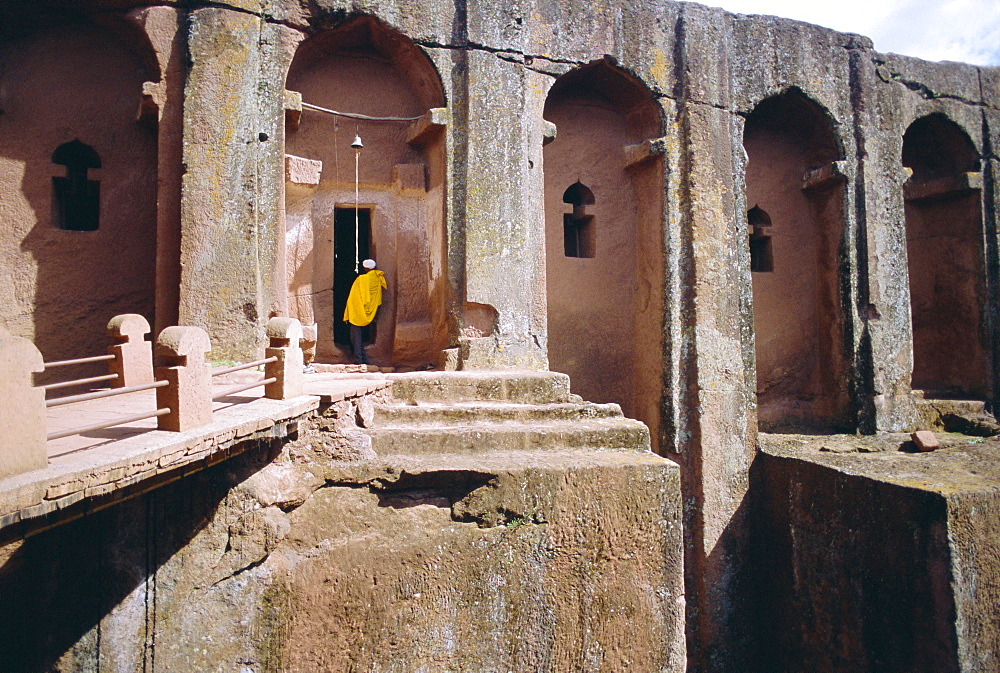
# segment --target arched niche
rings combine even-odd
[[[376,364],[424,364],[433,361],[447,344],[445,237],[445,132],[434,110],[446,105],[440,78],[427,56],[412,41],[370,16],[361,16],[310,36],[299,45],[287,75],[286,88],[304,102],[298,123],[286,125],[286,257],[290,313],[305,324],[317,324],[317,361],[344,362],[352,360],[346,326],[343,322],[343,306],[355,275],[355,242],[359,259],[374,257],[390,285],[374,329],[368,331],[369,355]],[[375,121],[338,116],[312,109],[308,105],[374,117],[415,118],[411,121]],[[364,145],[358,154],[357,212],[355,208],[355,151],[351,146],[357,134]]]
[[[913,121],[903,136],[902,162],[911,174],[904,186],[905,216],[913,343],[913,363],[912,386],[931,398],[954,397],[986,400],[991,397],[992,361],[985,319],[986,280],[979,155],[969,137],[957,124],[941,114],[932,114]]]
[[[841,288],[844,180],[837,163],[843,156],[826,112],[795,88],[760,102],[746,119],[743,142],[748,158],[746,173],[747,233],[751,254],[759,427],[769,431],[823,431],[852,429]]]
[[[619,403],[627,414],[649,424],[654,444],[658,443],[662,389],[663,254],[662,245],[663,200],[663,159],[650,149],[649,141],[662,136],[660,108],[644,84],[606,60],[568,72],[553,83],[546,100],[543,117],[557,126],[556,138],[544,148],[548,353],[550,369],[570,374],[572,390],[590,401]]]
[[[144,82],[158,80],[159,72],[147,38],[122,19],[102,15],[100,23],[53,13],[33,14],[31,2],[22,10],[4,9],[5,30],[0,31],[0,202],[4,225],[0,240],[0,302],[3,324],[14,332],[34,340],[47,360],[98,354],[106,349],[106,326],[110,318],[120,313],[139,313],[154,322],[157,221],[157,125],[138,120]]]

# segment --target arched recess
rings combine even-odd
[[[556,138],[544,148],[548,353],[550,368],[570,375],[573,390],[590,401],[619,403],[626,414],[649,424],[654,444],[658,443],[662,391],[663,259],[663,157],[650,150],[650,141],[663,135],[660,109],[650,92],[636,79],[604,60],[564,74],[551,86],[543,116],[557,127]]]
[[[4,224],[0,239],[0,322],[10,330],[34,340],[47,360],[103,353],[107,346],[106,327],[110,318],[119,313],[139,313],[154,323],[157,222],[157,123],[138,119],[144,82],[160,79],[155,57],[143,33],[108,14],[97,24],[83,19],[33,14],[31,2],[22,11],[7,8],[0,17],[18,30],[4,30],[0,40],[0,217]],[[75,211],[67,221],[66,207]]]
[[[986,302],[986,278],[979,155],[966,133],[955,123],[942,114],[931,114],[913,122],[903,136],[902,163],[912,172],[904,187],[906,234],[913,340],[913,363],[912,386],[931,398],[955,397],[985,400],[991,398],[992,362],[985,316]]]
[[[385,273],[389,288],[370,339],[369,355],[376,364],[424,364],[433,361],[447,344],[445,233],[445,132],[434,110],[446,105],[439,75],[426,55],[412,41],[369,16],[361,16],[311,36],[299,45],[287,75],[286,88],[304,102],[300,119],[286,118],[286,256],[290,313],[306,324],[317,324],[317,359],[322,362],[343,362],[352,360],[341,308],[354,276],[354,231],[359,230],[358,254],[372,256]],[[408,122],[355,119],[313,110],[308,105],[374,117],[418,118]],[[364,146],[359,155],[358,218],[355,214],[355,152],[350,145],[358,134]]]
[[[844,313],[841,292],[844,179],[836,162],[843,157],[829,119],[822,109],[795,88],[760,102],[746,119],[743,142],[748,158],[746,173],[747,234],[751,252],[759,427],[769,431],[822,431],[854,429],[850,413],[849,376],[844,341]]]

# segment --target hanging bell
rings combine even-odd
[[[350,146],[357,151],[363,148],[363,144],[360,135],[356,135],[354,140]]]

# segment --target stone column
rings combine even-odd
[[[153,6],[132,10],[128,17],[143,29],[156,55],[160,71],[159,80],[144,83],[140,116],[145,123],[156,123],[158,138],[158,157],[157,176],[158,188],[155,299],[154,313],[157,333],[165,326],[176,325],[181,277],[180,257],[183,130],[185,72],[185,12],[177,7]]]
[[[666,233],[667,294],[665,378],[671,386],[665,392],[665,454],[681,464],[684,500],[685,562],[689,671],[739,671],[751,650],[749,616],[744,607],[741,584],[749,568],[749,469],[756,452],[756,408],[752,299],[744,194],[745,153],[742,146],[742,120],[732,112],[730,65],[710,45],[732,43],[731,24],[723,13],[686,3],[678,20],[674,71],[684,78],[676,84],[676,116],[666,122],[678,140],[666,158],[670,169],[667,176],[668,229]]]
[[[1000,147],[1000,74],[993,69],[981,71],[989,86],[984,85],[985,101],[989,107],[983,107],[984,144],[982,165],[983,185],[982,193],[984,222],[986,233],[986,263],[989,286],[988,298],[989,304],[987,315],[991,317],[993,371],[993,407],[995,411],[1000,400],[1000,211],[1000,162],[996,158]]]
[[[204,327],[216,345],[213,358],[250,359],[256,356],[264,336],[262,331],[268,314],[283,313],[286,304],[284,271],[280,264],[284,225],[280,216],[280,197],[283,178],[283,152],[280,141],[284,99],[282,59],[276,55],[279,27],[251,13],[222,8],[201,8],[190,13],[189,52],[191,64],[185,89],[184,164],[180,254],[182,270],[179,322]]]
[[[453,124],[464,147],[455,154],[455,169],[464,173],[461,200],[452,202],[461,209],[452,222],[464,222],[464,304],[460,310],[471,322],[490,323],[483,316],[496,316],[491,336],[464,343],[462,367],[502,367],[545,368],[545,314],[543,182],[541,168],[542,127],[541,108],[545,101],[532,93],[531,78],[515,53],[501,53],[471,48],[465,54],[464,91],[454,92],[466,96],[453,113]],[[502,44],[507,36],[499,36],[495,8],[472,4],[468,9],[468,38],[478,44]]]
[[[855,158],[857,179],[853,186],[857,193],[856,207],[859,213],[859,264],[863,270],[858,283],[858,311],[863,321],[860,332],[858,379],[859,424],[862,430],[900,431],[907,428],[914,422],[916,411],[910,392],[910,378],[913,363],[904,207],[902,187],[907,178],[901,162],[902,139],[907,123],[901,123],[900,115],[884,115],[880,110],[889,109],[900,111],[903,106],[902,87],[884,84],[867,54],[852,54],[850,75],[854,92],[854,134],[858,150]]]

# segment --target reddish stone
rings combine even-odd
[[[911,438],[919,451],[932,451],[940,448],[940,444],[934,433],[928,430],[921,430],[911,434]]]
[[[111,383],[111,387],[123,387],[151,383],[155,380],[153,371],[152,344],[143,338],[150,332],[150,326],[143,316],[136,314],[123,314],[113,317],[107,327],[107,334],[117,342],[107,350],[116,358],[109,363],[109,373],[118,374],[118,378]]]
[[[156,380],[168,380],[169,386],[156,388],[157,408],[169,408],[171,413],[158,417],[158,428],[162,430],[184,431],[210,423],[212,419],[212,398],[211,367],[205,360],[205,354],[212,349],[207,332],[198,327],[170,326],[161,331],[156,343],[156,354],[166,365],[155,369]]]

